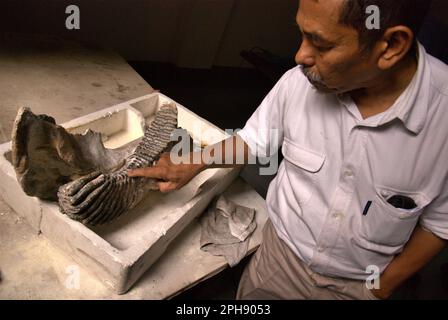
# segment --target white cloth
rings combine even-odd
[[[269,215],[281,239],[313,270],[324,275],[363,280],[368,276],[366,269],[373,264],[383,271],[396,254],[400,253],[419,220],[421,225],[441,238],[448,239],[448,66],[426,53],[420,44],[418,70],[412,82],[392,107],[383,113],[364,120],[355,104],[350,97],[321,93],[315,89],[297,67],[287,72],[262,103],[239,134],[249,146],[252,153],[260,156],[273,155],[281,145],[285,159],[281,164],[277,175],[270,186],[267,197],[267,203]],[[393,195],[403,195],[413,199],[418,207],[412,210],[401,210],[390,205],[386,200]],[[278,129],[278,138],[269,140],[268,129]],[[362,215],[368,201],[372,203],[367,215]]]
[[[207,211],[201,219],[201,237],[200,241],[201,249],[214,255],[224,256],[231,268],[235,266],[247,255],[250,236],[255,230],[257,225],[255,219],[255,209],[240,206],[228,200],[222,194],[207,210]]]

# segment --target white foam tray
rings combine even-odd
[[[217,169],[207,170],[201,173],[182,189],[168,194],[151,191],[139,205],[109,225],[89,228],[61,214],[56,203],[47,202],[25,195],[18,183],[11,161],[11,142],[0,145],[0,193],[5,201],[21,216],[26,219],[36,232],[44,235],[69,254],[79,263],[91,271],[118,294],[124,294],[139,278],[164,252],[169,244],[196,217],[201,214],[215,196],[223,192],[239,174],[238,169]],[[117,148],[137,139],[143,135],[145,124],[150,122],[161,105],[175,101],[159,93],[153,93],[76,119],[62,125],[71,133],[83,133],[89,129],[102,133],[104,143],[107,148]],[[176,102],[178,109],[178,125],[187,130],[196,142],[205,145],[213,144],[227,137],[225,132],[198,116]]]

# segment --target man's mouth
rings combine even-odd
[[[322,77],[318,74],[314,72],[308,67],[301,65],[300,67],[303,73],[307,78],[309,81],[317,90],[325,92],[333,92],[336,91],[332,89],[327,86],[323,81]]]

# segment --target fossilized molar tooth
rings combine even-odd
[[[88,225],[97,225],[109,222],[120,216],[124,212],[138,204],[149,190],[155,189],[155,180],[143,178],[132,178],[127,176],[127,170],[149,166],[165,151],[171,146],[171,135],[177,127],[177,109],[175,105],[165,105],[157,112],[154,120],[145,131],[144,136],[132,155],[127,158],[123,166],[116,170],[105,172],[98,171],[59,187],[58,195],[60,211],[73,219]]]
[[[62,185],[94,171],[107,171],[122,164],[124,159],[128,157],[136,147],[135,143],[119,149],[106,149],[102,143],[100,134],[88,130],[86,134],[70,134],[63,127],[56,125],[55,120],[47,115],[36,115],[27,108],[21,108],[18,112],[14,124],[12,134],[12,161],[19,183],[26,194],[48,200],[57,200],[57,191]]]

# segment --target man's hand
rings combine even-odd
[[[156,166],[138,169],[128,171],[128,176],[133,177],[140,177],[151,178],[161,180],[158,183],[159,190],[164,193],[170,192],[181,188],[191,180],[198,174],[206,168],[203,164],[175,164],[171,161],[169,153],[164,153],[156,163]]]
[[[388,299],[398,287],[433,259],[446,245],[446,240],[440,238],[418,225],[415,229],[410,239],[404,248],[401,254],[396,256],[382,274],[380,278],[380,289],[374,289],[370,291],[379,299]]]
[[[242,158],[244,163],[248,162],[249,147],[238,135],[234,135],[225,140],[219,142],[206,148],[204,152],[212,157],[216,156],[214,151],[218,151],[217,156],[218,156],[217,163],[204,163],[203,156],[203,151],[187,154],[181,157],[185,160],[178,164],[174,164],[171,160],[169,153],[164,153],[153,167],[137,169],[128,171],[129,177],[143,177],[161,180],[158,183],[159,190],[165,193],[180,189],[201,172],[208,168],[233,168],[243,165],[243,163],[237,164],[237,159]],[[229,164],[227,162],[228,158],[231,160]],[[230,144],[230,148],[226,147]],[[201,161],[193,161],[199,159]]]
[[[387,285],[382,285],[380,289],[372,289],[370,290],[373,295],[377,298],[381,300],[386,300],[390,298],[394,291],[395,290],[390,290]]]

